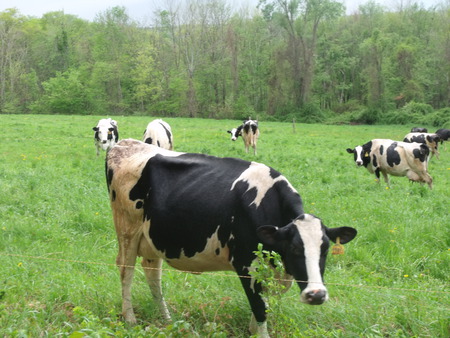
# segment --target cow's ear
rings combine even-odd
[[[98,131],[100,129],[98,127],[94,127],[92,128],[94,131]]]
[[[336,238],[339,237],[340,239],[340,243],[343,244],[349,242],[354,239],[357,234],[357,230],[351,227],[340,227],[336,228],[326,228],[326,234],[331,241],[336,242]]]
[[[275,226],[271,225],[265,225],[258,228],[257,229],[257,233],[258,237],[263,244],[274,246],[278,244],[282,241],[286,239],[288,234],[287,227],[281,228],[281,229]]]
[[[228,133],[232,134],[231,130],[227,130],[227,134]]]
[[[355,151],[353,149],[349,148],[348,148],[345,150],[349,153],[353,153]]]

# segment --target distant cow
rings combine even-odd
[[[406,176],[412,181],[423,183],[427,183],[431,190],[432,186],[432,177],[427,173],[428,161],[430,151],[427,145],[418,143],[409,143],[383,139],[374,139],[361,146],[358,146],[353,149],[347,148],[347,152],[354,154],[354,158],[356,165],[366,167],[370,173],[375,173],[379,182],[381,172],[387,185],[390,185],[388,174],[394,176]]]
[[[173,137],[170,125],[161,119],[151,121],[148,125],[144,133],[143,141],[146,143],[155,145],[164,149],[173,150]]]
[[[142,264],[153,296],[166,320],[171,318],[163,297],[161,287],[162,261],[179,270],[195,272],[231,270],[238,274],[252,309],[251,332],[267,337],[266,306],[261,294],[261,284],[249,276],[259,242],[263,243],[264,249],[278,252],[283,260],[287,275],[294,277],[301,290],[300,301],[312,305],[319,305],[326,301],[328,296],[323,280],[326,256],[330,243],[339,237],[342,244],[348,242],[356,236],[357,231],[351,227],[328,228],[317,217],[304,213],[301,197],[285,177],[273,169],[262,164],[231,158],[219,158],[207,155],[175,152],[134,140],[121,140],[108,154],[106,171],[109,195],[119,246],[117,259],[122,287],[122,309],[125,320],[130,323],[136,322],[132,305],[131,286],[135,263],[137,256],[143,256]]]
[[[410,143],[415,142],[425,144],[429,147],[432,154],[432,155],[436,155],[436,158],[439,158],[438,145],[440,138],[437,134],[423,133],[410,133],[404,136],[403,142],[407,142]]]
[[[95,132],[94,137],[94,141],[97,151],[97,155],[98,157],[101,149],[106,151],[113,147],[118,141],[119,137],[117,122],[108,117],[107,119],[101,119],[93,129]]]
[[[231,140],[234,141],[240,136],[242,136],[244,143],[247,154],[250,146],[251,148],[252,146],[255,156],[257,152],[257,141],[259,137],[260,132],[258,126],[258,121],[249,119],[242,123],[239,127],[226,131],[231,134]]]
[[[434,133],[437,134],[439,136],[441,144],[445,141],[449,141],[448,140],[450,137],[450,129],[439,129]]]
[[[411,133],[419,132],[426,133],[428,132],[427,128],[418,127],[414,127],[411,129]]]

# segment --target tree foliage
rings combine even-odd
[[[416,3],[409,3],[389,12],[374,1],[369,1],[349,16],[339,1],[325,0],[260,0],[257,8],[237,12],[224,0],[190,0],[177,3],[169,1],[152,19],[150,24],[139,23],[131,18],[124,7],[114,7],[97,14],[96,19],[90,22],[60,11],[46,13],[41,18],[25,17],[13,8],[0,13],[0,113],[18,113],[37,112],[73,114],[141,114],[222,118],[264,117],[285,120],[293,118],[303,122],[348,121],[367,123],[383,123],[397,119],[387,117],[398,114],[400,120],[409,104],[423,104],[432,108],[425,117],[450,107],[450,10],[447,3],[427,9]],[[450,123],[448,118],[435,117],[426,120],[435,124]]]

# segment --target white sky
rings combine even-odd
[[[33,0],[0,0],[0,12],[8,8],[17,8],[22,15],[28,16],[32,16],[40,18],[44,14],[53,11],[59,11],[63,10],[65,14],[72,14],[86,20],[93,20],[97,14],[116,6],[122,6],[126,8],[128,14],[131,18],[139,21],[146,20],[152,17],[153,12],[157,9],[165,8],[167,3],[176,3],[181,0],[80,0],[47,0],[43,1]],[[388,8],[398,8],[400,4],[417,3],[422,5],[427,9],[434,5],[449,2],[449,0],[374,0],[374,2]],[[351,13],[355,11],[359,5],[367,3],[370,0],[339,0],[343,2],[347,9],[347,13]],[[235,8],[240,8],[246,5],[251,7],[256,7],[258,0],[227,0]]]

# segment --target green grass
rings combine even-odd
[[[140,326],[131,327],[123,323],[119,315],[121,304],[119,274],[114,264],[117,247],[104,176],[104,154],[96,158],[92,128],[100,116],[60,116],[0,115],[2,134],[0,152],[0,336],[11,337],[66,336],[78,337],[83,335],[128,337],[149,336],[246,336],[251,312],[238,279],[231,273],[216,273],[197,276],[178,272],[165,266],[163,287],[175,324],[164,323],[153,303],[139,264],[133,283],[133,302]],[[289,337],[295,332],[307,337],[327,336],[338,337],[450,337],[450,235],[449,203],[450,145],[441,150],[441,160],[431,159],[429,171],[434,180],[434,189],[410,183],[406,178],[391,177],[391,189],[377,183],[365,168],[355,168],[353,157],[344,150],[374,138],[402,139],[411,126],[338,126],[297,124],[295,134],[291,124],[260,121],[261,133],[256,157],[245,153],[242,140],[232,143],[226,130],[236,126],[239,122],[210,120],[166,118],[173,130],[175,150],[245,158],[270,165],[284,174],[302,195],[306,212],[320,216],[327,226],[352,226],[359,230],[357,238],[346,246],[345,256],[329,256],[326,275],[331,300],[322,306],[312,307],[299,303],[299,288],[295,286],[283,296],[283,306],[278,315],[290,319],[285,331],[277,335]],[[117,117],[121,138],[141,138],[150,117]]]

